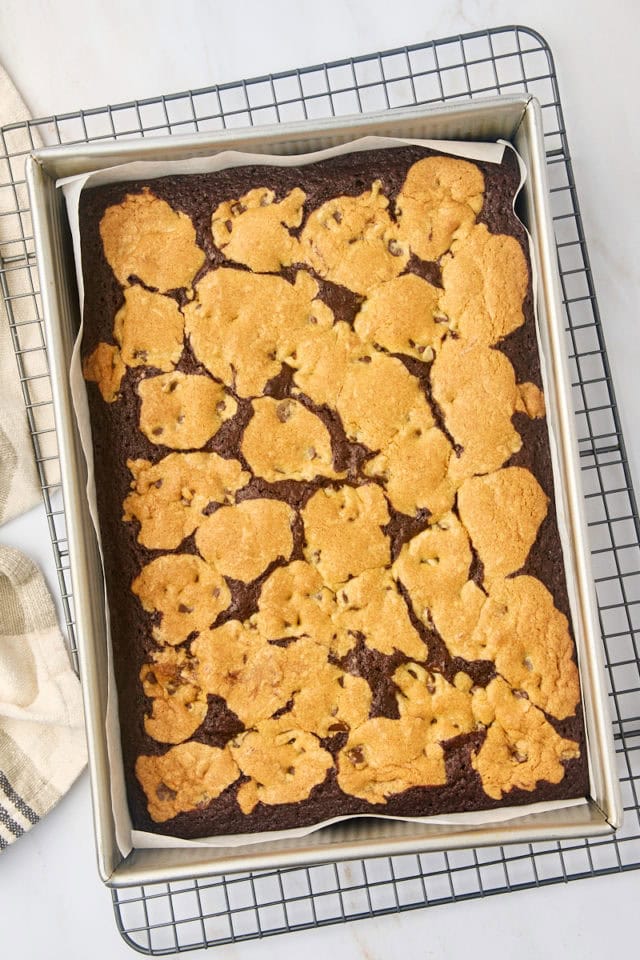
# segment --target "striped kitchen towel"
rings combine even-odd
[[[59,630],[53,602],[38,568],[16,549],[0,545],[0,852],[28,830],[54,806],[75,780],[85,765],[86,755],[80,687]]]

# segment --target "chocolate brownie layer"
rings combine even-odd
[[[287,828],[354,813],[418,816],[582,796],[587,792],[586,754],[562,554],[557,528],[525,233],[512,209],[520,175],[511,150],[500,165],[453,161],[429,150],[408,147],[355,154],[297,168],[243,167],[212,174],[113,185],[84,191],[80,207],[85,294],[83,343],[128,795],[134,827],[182,837]],[[254,333],[232,341],[221,334],[244,316]]]

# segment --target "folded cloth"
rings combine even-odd
[[[73,671],[63,639],[58,629],[55,609],[49,592],[37,567],[17,550],[0,545],[0,851],[26,832],[54,806],[75,780],[85,765],[86,754],[79,680]]]
[[[8,315],[3,296],[0,295],[0,524],[34,506],[41,496],[14,349],[12,345]],[[24,227],[16,208],[25,209],[21,199],[12,189],[0,189],[0,271],[4,271],[5,285],[21,315],[15,317],[29,340],[32,332],[29,328],[32,318],[28,312],[36,308],[29,294],[32,290],[30,272],[25,256],[25,244],[16,240],[22,236]],[[28,111],[5,72],[0,65],[0,128],[27,119]],[[21,155],[32,148],[31,140],[26,129],[17,129],[11,132],[11,153]],[[16,180],[23,180],[9,164],[16,163],[3,156],[2,140],[0,142],[0,182],[10,182],[12,171]],[[21,183],[17,190],[22,194],[25,188]],[[24,343],[23,347],[32,347],[33,343]]]

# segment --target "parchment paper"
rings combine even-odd
[[[210,157],[185,160],[133,162],[61,180],[57,184],[64,192],[72,235],[81,312],[82,317],[84,299],[78,207],[81,192],[85,187],[132,180],[148,180],[163,176],[211,172],[244,165],[297,166],[348,153],[410,145],[428,147],[454,156],[500,164],[506,149],[514,148],[503,140],[496,143],[419,140],[378,137],[365,137],[337,147],[302,155],[282,156],[225,151]],[[108,666],[108,698],[105,722],[110,771],[111,795],[117,843],[124,857],[134,848],[232,847],[284,839],[301,838],[324,827],[349,819],[353,819],[354,815],[336,817],[311,826],[285,830],[236,835],[223,835],[193,840],[184,840],[132,829],[127,802],[121,747],[116,688],[111,649],[108,607],[105,587],[105,608],[107,612]],[[70,365],[70,383],[82,448],[87,462],[87,500],[102,556],[95,487],[90,422],[85,382],[82,376],[80,350],[83,330],[82,321]],[[497,810],[461,813],[432,817],[387,817],[394,820],[445,825],[490,826],[534,814],[587,804],[587,799],[542,802],[518,807],[503,807]],[[559,531],[565,557],[569,556],[570,533],[562,501],[559,497],[556,504]],[[544,355],[541,349],[535,301],[537,278],[533,247],[530,240],[534,307],[543,381],[546,393],[547,376]],[[557,447],[552,425],[548,420],[554,472],[556,478]],[[526,167],[517,153],[521,174],[520,190],[526,178]],[[576,609],[571,580],[567,577],[572,610]],[[354,816],[380,818],[380,813]]]

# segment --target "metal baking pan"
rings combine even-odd
[[[549,205],[541,111],[535,98],[521,95],[438,107],[415,107],[370,115],[153,139],[36,149],[27,160],[26,172],[31,204],[58,438],[85,712],[98,864],[101,877],[110,886],[138,885],[163,880],[404,853],[611,834],[620,824],[622,817],[605,680],[602,643],[599,631],[583,507],[555,248]],[[179,159],[208,155],[226,149],[286,155],[310,152],[372,134],[421,139],[507,140],[513,143],[527,166],[528,178],[519,200],[519,212],[530,232],[538,265],[538,318],[542,348],[548,372],[546,399],[549,419],[557,438],[556,499],[565,508],[570,534],[565,560],[568,576],[575,585],[576,602],[572,605],[587,735],[591,790],[588,805],[540,814],[525,812],[515,820],[485,827],[451,826],[369,818],[352,819],[301,838],[232,848],[140,849],[123,858],[117,848],[110,796],[110,779],[105,735],[107,639],[102,574],[96,539],[85,499],[86,469],[74,420],[68,374],[72,348],[80,320],[72,251],[63,198],[55,182],[60,178],[136,160]]]

